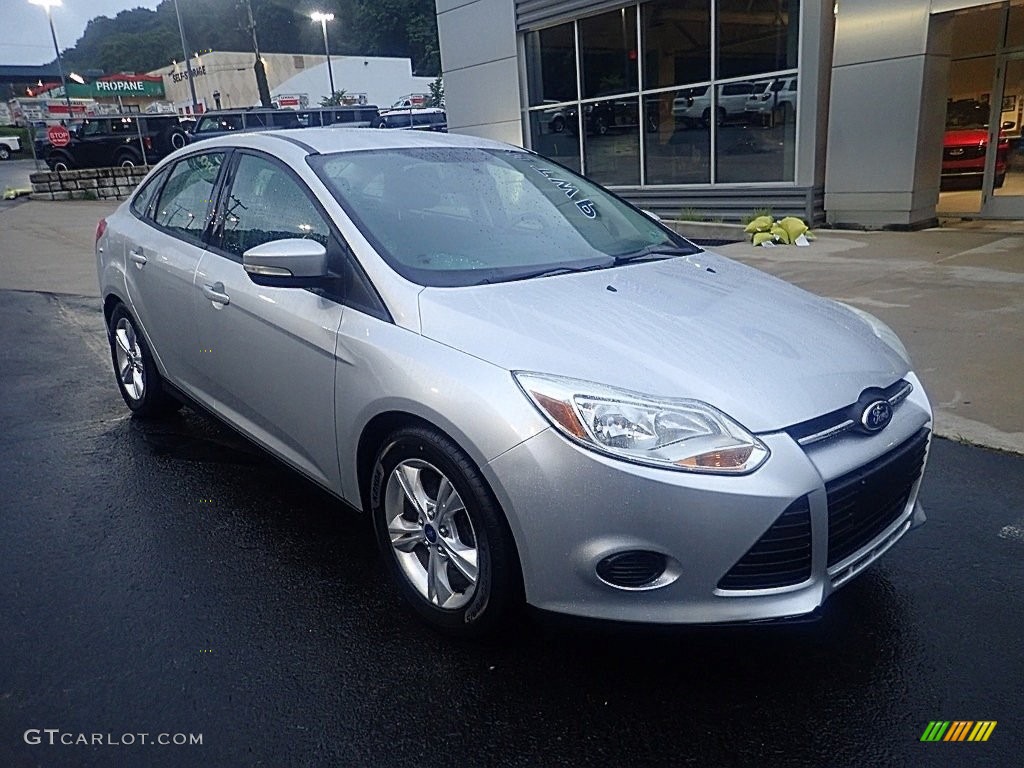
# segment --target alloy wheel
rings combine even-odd
[[[122,317],[117,323],[114,334],[118,376],[125,390],[132,399],[138,401],[144,397],[146,385],[142,350],[134,328],[127,318]]]
[[[471,519],[462,498],[449,479],[433,465],[420,459],[407,459],[395,466],[388,479],[384,499],[384,511],[392,551],[402,572],[421,597],[433,606],[449,610],[457,610],[466,606],[473,598],[479,577],[479,560],[478,539]]]

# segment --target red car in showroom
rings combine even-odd
[[[962,100],[950,103],[947,109],[946,128],[941,169],[941,179],[944,187],[956,180],[976,181],[979,186],[983,177],[988,140],[989,106],[973,100]],[[1004,131],[1014,129],[1015,123],[1002,123],[996,155],[995,188],[1001,187],[1005,180],[1010,142]]]

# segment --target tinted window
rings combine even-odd
[[[711,27],[709,0],[690,0],[684,4],[676,0],[657,0],[641,5],[644,46],[644,87],[650,89],[702,81],[710,79],[710,31]]]
[[[84,137],[104,135],[108,133],[108,125],[107,121],[101,120],[85,120],[80,126],[78,130],[80,136]]]
[[[245,154],[240,158],[226,207],[221,248],[240,258],[247,249],[270,241],[289,238],[307,238],[316,240],[327,247],[330,229],[301,186],[282,166],[261,157]]]
[[[150,177],[145,182],[132,200],[130,207],[132,211],[141,217],[146,216],[151,203],[162,182],[166,175],[166,171],[161,171],[160,173]]]
[[[529,81],[529,96],[531,105],[538,105],[548,102],[554,103],[577,99],[575,36],[572,23],[568,23],[535,32],[528,33],[524,40]]]
[[[196,241],[200,239],[207,223],[215,182],[225,154],[219,152],[193,156],[180,161],[174,165],[162,190],[154,217],[156,222],[189,240]]]
[[[253,128],[266,127],[268,122],[267,118],[270,116],[260,113],[249,113],[245,115],[245,126],[248,128]]]
[[[718,0],[718,78],[733,77],[793,68],[797,67],[799,0]]]
[[[308,161],[394,269],[402,275],[423,285],[461,285],[521,278],[540,269],[611,267],[613,256],[629,254],[650,247],[692,247],[587,180],[534,155],[518,151],[447,148],[433,148],[343,153],[310,157]]]
[[[119,135],[125,134],[134,135],[138,132],[134,118],[123,117],[110,120],[110,128],[112,134]]]
[[[242,130],[242,117],[238,114],[230,114],[228,115],[214,115],[203,117],[198,124],[194,133],[223,132],[237,130]]]
[[[581,70],[584,98],[606,95],[636,90],[638,76],[636,20],[636,6],[622,9],[580,20],[579,25],[580,32]]]

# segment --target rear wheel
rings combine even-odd
[[[138,154],[133,151],[124,151],[115,158],[116,165],[123,168],[133,168],[142,164],[142,159]]]
[[[114,310],[109,321],[108,334],[114,370],[119,390],[125,402],[133,413],[141,418],[149,418],[178,410],[182,404],[168,395],[163,386],[163,381],[144,338],[138,330],[135,322],[124,306],[119,304]]]
[[[179,128],[174,128],[170,130],[168,137],[168,142],[172,150],[180,149],[186,146],[188,142],[187,136],[185,132]]]
[[[377,458],[373,474],[370,504],[375,531],[387,568],[405,599],[420,616],[437,628],[453,634],[475,637],[497,628],[519,599],[519,572],[518,559],[507,522],[476,467],[449,438],[429,428],[415,427],[396,431],[386,441]]]

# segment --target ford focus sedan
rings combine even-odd
[[[371,519],[387,568],[409,605],[435,627],[468,635],[491,630],[523,602],[547,611],[604,619],[656,623],[712,623],[785,619],[812,612],[925,518],[917,498],[931,435],[931,408],[903,346],[890,328],[868,314],[817,296],[698,247],[586,179],[529,151],[481,139],[414,132],[310,129],[223,137],[185,148],[159,163],[131,198],[98,226],[95,247],[116,385],[136,418],[154,417],[189,403],[206,410]]]

